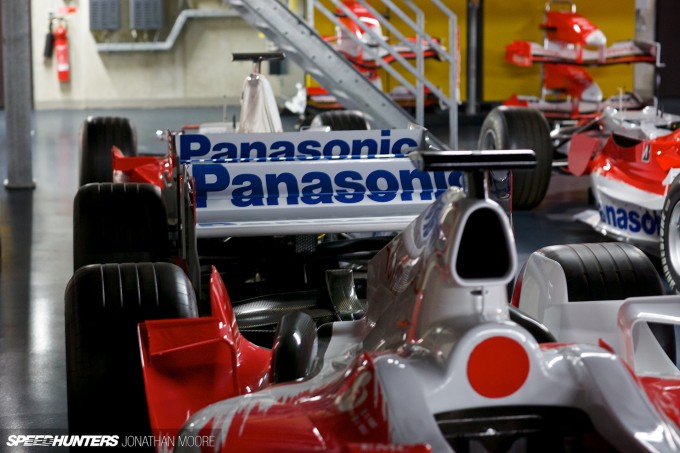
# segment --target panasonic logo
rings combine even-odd
[[[658,212],[646,210],[642,211],[630,210],[605,204],[601,205],[597,206],[602,222],[619,229],[628,231],[634,233],[638,233],[642,232],[648,235],[658,236],[660,229],[660,217]]]
[[[421,131],[399,130],[388,130],[371,131],[307,132],[299,132],[272,134],[218,134],[214,135],[186,134],[178,135],[176,144],[182,162],[208,160],[216,162],[270,161],[355,159],[391,156],[403,157],[407,152],[418,147]]]
[[[263,164],[243,164],[230,167],[208,163],[192,165],[191,171],[196,183],[196,203],[198,208],[207,208],[209,203],[228,203],[235,207],[244,208],[253,206],[308,205],[354,204],[363,202],[388,203],[396,200],[405,202],[434,200],[451,186],[461,186],[460,172],[422,172],[412,168],[406,169],[410,162],[402,157],[397,164],[404,167],[395,170],[385,163],[358,161],[353,170],[345,169],[339,170],[329,163],[327,171],[308,171],[309,168],[316,168],[313,163],[306,163],[305,169],[295,165],[290,171],[256,173],[255,168]],[[367,168],[366,163],[374,164]]]

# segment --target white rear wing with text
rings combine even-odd
[[[415,126],[409,129],[349,131],[313,131],[274,133],[176,134],[173,141],[176,153],[195,181],[197,237],[215,237],[385,231],[397,231],[402,229],[450,186],[461,186],[461,173],[457,171],[424,172],[415,168],[408,154],[415,150],[424,149],[425,129]]]

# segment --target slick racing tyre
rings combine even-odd
[[[566,278],[569,302],[625,299],[629,297],[664,295],[664,289],[657,271],[649,258],[639,249],[631,244],[616,242],[559,245],[544,247],[536,252],[559,264],[563,270]]]
[[[127,156],[137,156],[137,148],[136,132],[132,124],[127,118],[117,117],[89,117],[83,122],[80,133],[80,185],[95,182],[112,182],[113,173],[111,152],[112,146],[116,146]]]
[[[73,251],[74,271],[87,264],[104,263],[170,261],[171,251],[165,206],[158,188],[152,184],[130,183],[93,183],[80,187],[74,199],[73,226]]]
[[[524,149],[530,149],[535,152],[537,163],[535,169],[513,170],[512,175],[512,208],[520,210],[529,210],[541,203],[548,189],[552,170],[553,148],[550,139],[549,125],[541,112],[530,108],[500,106],[493,109],[487,116],[482,125],[478,145],[479,150]]]
[[[631,244],[616,242],[561,245],[545,247],[537,252],[558,263],[563,270],[566,278],[568,297],[569,302],[608,300],[621,300],[631,297],[654,296],[664,295],[665,291],[658,273],[650,259],[638,248]],[[676,353],[674,327],[668,324],[649,323],[649,327],[659,343],[674,362]]]
[[[672,293],[680,293],[680,176],[676,176],[671,185],[665,200],[661,215],[660,230],[660,259],[664,277]]]
[[[313,117],[311,124],[312,127],[328,126],[335,131],[348,130],[370,130],[370,124],[362,112],[355,110],[332,110],[330,111],[323,112]]]
[[[68,417],[70,434],[92,434],[145,435],[151,433],[144,387],[137,329],[139,323],[147,320],[197,317],[196,297],[190,283],[181,268],[169,263],[127,263],[121,264],[90,265],[79,269],[70,280],[65,291],[65,317]]]

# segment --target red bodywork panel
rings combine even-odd
[[[649,141],[641,140],[636,143],[631,139],[615,137],[613,134],[609,136],[601,150],[595,154],[589,165],[590,171],[598,171],[603,175],[623,182],[629,185],[645,191],[661,195],[665,193],[667,187],[662,183],[671,169],[680,167],[680,129],[666,136]],[[575,134],[569,152],[572,153],[573,141],[579,134]],[[622,142],[630,142],[625,144],[629,146],[622,146]]]
[[[191,414],[210,404],[230,397],[255,391],[267,384],[272,351],[252,344],[240,334],[226,288],[217,270],[213,268],[210,283],[212,317],[148,321],[139,324],[139,331],[143,370],[151,425],[154,434],[175,435]]]
[[[603,148],[605,142],[601,137],[583,133],[585,134],[574,134],[570,141],[567,155],[568,167],[569,172],[576,176],[584,175],[590,171],[591,161],[598,151]]]
[[[121,179],[125,182],[150,183],[162,188],[164,187],[163,175],[171,173],[172,169],[175,165],[175,159],[172,154],[163,156],[137,156],[129,157],[124,155],[121,150],[114,146],[112,150],[112,162],[115,180]]]
[[[680,379],[675,379],[652,377],[641,377],[639,380],[648,396],[658,409],[664,413],[678,426],[680,426]]]
[[[546,11],[546,21],[539,26],[545,30],[547,39],[554,41],[559,41],[568,42],[580,46],[586,46],[586,40],[589,35],[599,29],[589,20],[577,13],[568,11]]]
[[[544,74],[545,75],[544,84],[545,88],[562,92],[569,96],[580,98],[585,90],[593,83],[593,79],[584,68],[578,66],[554,64],[546,64]]]
[[[241,408],[234,413],[227,433],[219,433],[226,438],[219,451],[225,452],[263,452],[296,453],[318,451],[343,453],[360,452],[384,452],[429,453],[432,449],[427,445],[395,445],[390,443],[388,412],[381,386],[377,384],[372,354],[362,353],[341,377],[317,388],[307,388],[296,395],[282,400],[268,400],[252,408]],[[216,427],[211,426],[202,431],[208,432]]]

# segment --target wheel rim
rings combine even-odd
[[[676,203],[671,210],[667,233],[668,243],[667,251],[668,263],[675,275],[678,275],[680,267],[680,203]]]

